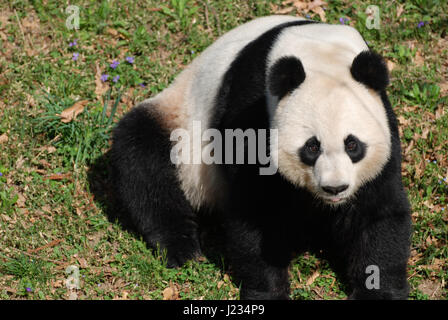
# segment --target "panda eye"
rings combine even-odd
[[[320,145],[316,143],[311,143],[313,144],[307,145],[307,149],[312,153],[318,153],[320,149]]]
[[[349,156],[353,163],[356,163],[363,159],[366,153],[367,145],[361,141],[356,137],[353,135],[349,135],[345,140],[344,142],[345,146],[345,150],[348,156]]]
[[[301,161],[305,164],[310,166],[314,166],[315,163],[319,157],[322,151],[321,149],[319,140],[315,137],[311,137],[311,138],[307,140],[305,144],[299,150],[299,154]]]
[[[348,151],[352,152],[356,150],[358,145],[356,141],[355,141],[352,140],[347,142],[346,147],[347,151]]]

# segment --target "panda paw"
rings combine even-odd
[[[201,256],[201,252],[199,242],[196,238],[190,237],[185,237],[170,245],[166,246],[166,254],[167,268],[176,268],[181,266],[189,260],[197,258]]]

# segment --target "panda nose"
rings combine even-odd
[[[345,190],[350,186],[347,185],[342,185],[334,187],[332,186],[323,186],[322,189],[326,192],[333,195],[336,195],[341,192]]]

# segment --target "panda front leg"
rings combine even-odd
[[[236,219],[224,223],[226,232],[226,255],[229,260],[233,276],[236,281],[241,283],[240,296],[240,300],[254,300],[258,299],[265,300],[289,299],[290,289],[288,273],[288,267],[291,260],[289,252],[283,251],[284,247],[281,243],[273,241],[267,234],[244,221]]]
[[[393,217],[380,219],[370,224],[361,231],[351,244],[346,244],[348,251],[343,250],[348,254],[344,257],[346,268],[346,273],[349,283],[353,290],[349,296],[349,299],[408,299],[409,287],[407,279],[407,263],[409,255],[410,243],[410,220],[408,214],[404,213],[402,214],[397,214]]]
[[[114,184],[117,198],[125,219],[129,220],[135,227],[150,247],[167,251],[167,267],[176,267],[200,254],[196,217],[180,186],[176,173],[175,165],[170,161],[171,144],[168,131],[162,124],[161,115],[149,104],[140,104],[127,113],[118,124],[114,131],[111,152],[111,177]]]

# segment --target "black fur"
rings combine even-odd
[[[371,51],[363,51],[355,57],[350,70],[352,75],[354,79],[362,83],[368,87],[378,91],[384,90],[387,86],[389,82],[388,70],[383,58],[379,55]]]
[[[294,57],[283,57],[277,61],[276,61],[269,72],[268,78],[269,88],[272,94],[280,99],[290,92],[297,88],[305,79],[306,75],[301,62],[298,58]]]
[[[386,82],[376,56],[366,53],[361,55],[353,62],[352,73],[357,80],[380,92],[391,131],[392,150],[388,162],[377,177],[361,187],[352,202],[334,208],[323,204],[308,191],[292,185],[279,175],[259,176],[259,165],[220,165],[222,176],[230,187],[222,192],[228,195],[228,200],[217,208],[213,208],[214,220],[223,226],[225,248],[234,278],[241,283],[241,299],[289,299],[288,266],[295,255],[308,251],[315,252],[326,258],[347,284],[352,299],[405,299],[409,291],[406,272],[411,230],[410,209],[401,180],[401,152],[396,119],[384,90]],[[120,201],[150,245],[158,244],[167,249],[170,265],[179,265],[199,252],[195,214],[180,189],[175,170],[169,159],[169,135],[154,112],[148,112],[150,106],[139,106],[126,115],[115,130],[112,151],[112,163]],[[228,68],[216,98],[216,105],[210,127],[220,129],[270,128],[266,105],[266,58],[281,30],[290,26],[310,23],[308,20],[281,25],[267,32],[247,45]],[[374,264],[380,268],[380,289],[367,289],[365,283],[368,276],[365,268]],[[282,93],[280,86],[274,85],[274,91]]]
[[[362,160],[365,156],[367,148],[367,145],[361,141],[356,137],[352,135],[349,135],[345,140],[344,142],[345,146],[345,150],[346,152],[349,156],[353,163],[356,163]],[[356,147],[351,150],[350,151],[349,145],[350,143],[354,143]]]
[[[111,154],[111,166],[116,196],[128,218],[151,248],[167,249],[167,266],[172,267],[179,266],[200,253],[197,229],[196,218],[190,205],[179,186],[174,164],[170,161],[171,142],[168,130],[161,125],[159,115],[152,110],[150,105],[141,104],[127,113],[114,130]]]
[[[303,163],[309,166],[314,166],[314,165],[318,158],[321,153],[320,147],[320,143],[315,136],[310,138],[305,142],[305,143],[301,149],[300,147],[299,154],[300,158]]]

